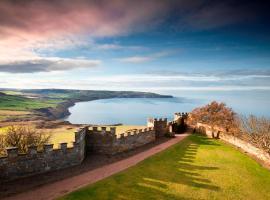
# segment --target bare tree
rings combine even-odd
[[[38,146],[40,149],[43,144],[48,143],[51,137],[51,134],[41,131],[29,126],[11,126],[6,130],[5,137],[5,146],[11,146],[18,147],[19,151],[22,152],[27,152],[28,146]]]
[[[219,137],[221,130],[228,133],[235,133],[237,128],[236,119],[237,118],[236,113],[233,112],[232,109],[227,107],[225,103],[219,103],[215,101],[214,101],[207,105],[193,110],[190,115],[193,122],[198,123],[196,122],[204,123],[210,126],[211,128],[213,138],[219,138]],[[217,131],[216,136],[215,133],[216,129]]]
[[[250,117],[246,117],[242,116],[240,119],[240,127],[242,134],[243,132],[243,137],[248,140],[256,146],[261,149],[265,151],[270,154],[270,120],[264,117],[257,117],[253,115],[248,116]]]

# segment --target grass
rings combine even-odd
[[[30,112],[24,111],[19,111],[5,110],[0,110],[0,115],[7,115],[11,116],[24,115],[30,114]]]
[[[8,95],[22,95],[23,93],[19,91],[7,90],[3,90],[5,91],[0,91],[1,92]]]
[[[100,199],[135,200],[174,199],[254,199],[258,200],[263,199],[270,199],[270,172],[246,155],[240,152],[234,148],[219,141],[209,139],[199,135],[191,135],[183,141],[175,145],[167,150],[149,158],[137,165],[117,174],[91,185],[85,187],[68,195],[61,198],[67,200]]]
[[[138,126],[132,125],[123,125],[119,126],[115,126],[116,128],[116,133],[119,134],[129,131],[140,129],[142,129],[146,128],[146,126],[142,126],[136,125]]]
[[[62,142],[66,142],[68,143],[68,147],[72,147],[74,145],[71,143],[75,141],[75,132],[77,129],[78,128],[74,128],[68,129],[63,127],[63,128],[54,129],[46,131],[51,132],[52,135],[51,140],[50,142],[54,144],[54,148],[58,148],[58,144]]]
[[[0,96],[0,110],[4,110],[21,111],[27,111],[35,109],[51,107],[55,107],[56,105],[62,101],[62,100],[42,99],[34,99],[22,97],[20,96],[7,95],[3,96]]]
[[[0,121],[8,119],[16,118],[16,119],[20,118],[24,118],[27,115],[33,114],[31,112],[27,111],[23,111],[7,110],[0,110]]]

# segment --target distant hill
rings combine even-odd
[[[168,95],[162,95],[154,93],[146,92],[123,91],[117,91],[95,90],[78,90],[56,89],[32,89],[30,90],[20,90],[21,93],[28,94],[37,95],[44,98],[63,99],[72,99],[78,101],[93,100],[97,99],[116,98],[171,98],[174,96]]]

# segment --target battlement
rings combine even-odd
[[[75,147],[67,147],[67,143],[63,142],[58,144],[58,148],[56,149],[52,148],[54,147],[54,144],[47,144],[43,145],[43,147],[41,151],[38,151],[38,146],[29,146],[27,152],[25,153],[19,153],[19,151],[18,147],[10,147],[6,148],[6,151],[7,153],[5,157],[1,157],[0,159],[9,158],[15,158],[19,156],[28,156],[26,157],[32,156],[38,154],[46,153],[50,153],[58,151],[61,151],[66,152],[68,148],[69,149],[71,150]]]
[[[93,133],[98,134],[107,135],[116,136],[116,127],[104,127],[93,126],[89,127],[86,127],[88,135],[89,134]]]
[[[66,142],[64,142],[58,143],[57,148],[54,148],[55,144],[44,144],[41,148],[37,146],[33,145],[32,146],[28,146],[27,151],[26,153],[20,153],[18,147],[7,147],[6,150],[6,156],[2,157],[0,157],[0,159],[9,158],[13,158],[19,156],[30,156],[38,154],[47,153],[59,152],[60,151],[65,152],[70,151],[77,147],[77,144],[79,144],[84,140],[85,134],[85,132],[84,134],[85,129],[81,129],[77,132],[75,132],[75,141],[73,142],[71,147],[68,147],[68,143]]]
[[[159,137],[163,137],[168,131],[168,123],[167,118],[148,118],[147,123],[147,127],[152,127],[154,130],[155,134],[157,138]]]
[[[153,131],[155,129],[152,127],[146,127],[148,128],[133,130],[135,131],[128,131],[117,135],[117,139],[122,138],[123,138],[131,136],[135,136],[136,135],[148,133],[149,131]]]
[[[154,128],[153,127],[149,127],[144,129],[140,129],[132,131],[128,131],[120,134],[116,134],[116,128],[114,127],[88,127],[88,129],[86,137],[86,143],[88,151],[105,154],[114,154],[132,149],[134,148],[150,142],[155,140]]]
[[[188,113],[186,112],[181,112],[183,113],[179,112],[176,112],[178,113],[174,113],[174,121],[176,121],[181,118],[187,119],[186,118],[188,117]]]
[[[155,125],[160,124],[167,124],[167,118],[148,118],[147,121],[147,127],[155,127]]]
[[[149,118],[148,117],[147,122],[151,123],[160,122],[165,122],[166,121],[167,123],[167,118]]]
[[[72,147],[68,147],[68,143],[64,142],[58,144],[58,148],[54,150],[54,144],[44,144],[40,150],[37,146],[29,146],[26,153],[20,153],[17,147],[9,147],[5,149],[7,153],[5,157],[0,157],[0,168],[4,170],[0,175],[0,180],[10,180],[21,177],[36,174],[42,173],[48,171],[60,169],[79,164],[84,160],[85,154],[84,148],[85,134],[86,134],[85,129],[81,129],[75,133],[75,140],[73,143]]]

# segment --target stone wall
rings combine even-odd
[[[87,150],[91,152],[95,152],[105,154],[110,154],[110,152],[112,148],[113,143],[116,138],[116,128],[112,127],[111,128],[107,127],[87,127],[86,142]]]
[[[240,139],[232,135],[231,135],[221,132],[219,136],[220,139],[225,141],[235,146],[240,148],[246,152],[265,162],[270,163],[270,155],[265,152],[262,150],[249,143],[246,141]],[[212,137],[212,132],[209,126],[205,124],[199,123],[197,123],[196,127],[196,131],[207,135],[208,137]]]
[[[156,138],[164,137],[169,131],[169,127],[168,125],[167,118],[158,118],[160,119],[154,118],[149,118],[147,122],[147,127],[151,127],[155,129],[154,130]]]
[[[172,122],[173,127],[173,131],[178,133],[182,133],[186,132],[187,128],[187,125],[188,113],[181,112],[183,113],[177,112],[179,113],[174,113],[174,120]]]
[[[7,148],[7,157],[0,157],[0,182],[4,181],[11,180],[32,175],[37,174],[64,168],[80,164],[84,160],[85,156],[85,141],[86,129],[81,129],[75,133],[75,142],[73,143],[73,147],[69,148],[67,147],[67,143],[59,143],[59,149],[53,149],[53,144],[48,144],[44,145],[42,151],[37,151],[37,146],[33,146],[28,148],[28,152],[25,154],[18,154],[18,148],[14,147]]]
[[[144,145],[151,142],[155,141],[155,133],[153,128],[150,128],[142,129],[117,135],[114,127],[109,128],[103,127],[99,130],[98,127],[89,127],[88,132],[87,130],[86,140],[87,148],[89,151],[103,154],[111,155],[122,152],[126,151],[131,150]]]
[[[127,132],[120,134],[116,134],[116,127],[86,127],[75,133],[75,142],[73,143],[73,147],[67,147],[67,143],[60,143],[58,149],[53,149],[53,144],[44,145],[42,150],[38,151],[36,146],[29,147],[26,154],[18,154],[18,148],[14,147],[7,148],[7,157],[0,157],[0,182],[2,182],[19,178],[47,172],[81,164],[85,157],[86,153],[86,149],[91,153],[98,153],[112,155],[134,149],[149,143],[154,142],[157,138],[167,136],[173,136],[172,126],[168,123],[166,118],[164,119],[149,119],[147,123],[148,128],[136,130],[136,131]]]

